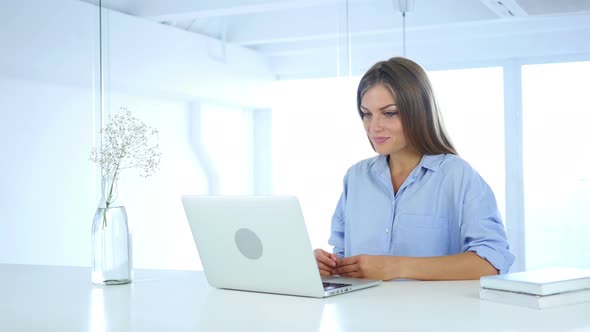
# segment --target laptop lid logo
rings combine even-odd
[[[237,247],[241,254],[248,258],[253,260],[258,259],[262,256],[263,252],[262,242],[255,232],[249,229],[245,228],[241,228],[236,231],[234,239]]]

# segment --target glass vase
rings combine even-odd
[[[126,284],[132,282],[132,254],[131,235],[128,223],[127,213],[123,204],[119,201],[117,189],[117,179],[102,179],[102,198],[96,211],[92,227],[91,264],[92,271],[91,276],[93,284],[106,285]]]

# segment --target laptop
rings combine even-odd
[[[382,281],[356,278],[346,278],[337,276],[321,277],[319,273],[298,199],[293,196],[183,196],[182,201],[207,280],[210,285],[217,288],[300,296],[320,298],[344,293],[379,285]]]

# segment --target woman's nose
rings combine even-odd
[[[377,115],[372,117],[369,125],[369,129],[372,131],[379,131],[383,129],[382,119],[383,118]]]

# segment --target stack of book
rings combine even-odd
[[[480,277],[480,299],[488,300],[501,303],[518,305],[538,309],[585,302],[590,302],[590,270],[573,268],[553,268],[531,271],[511,273],[501,275]]]

